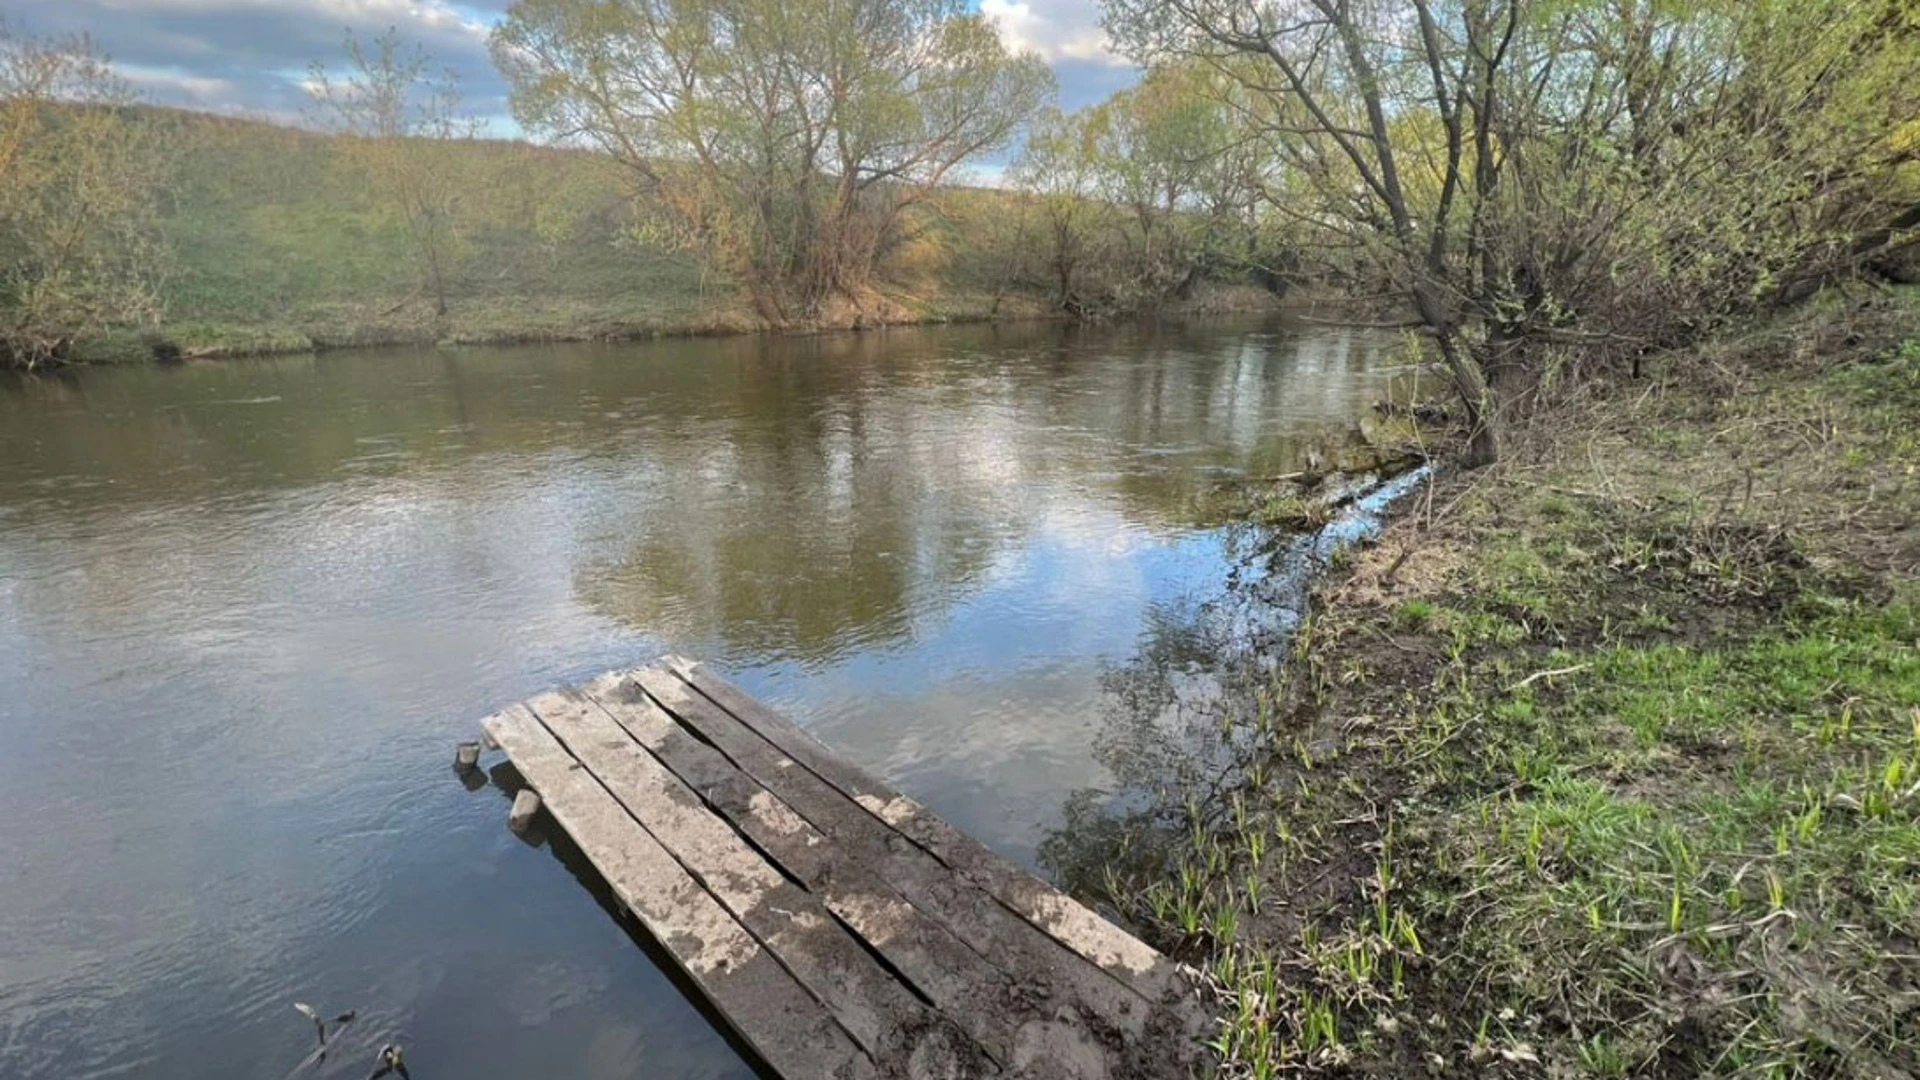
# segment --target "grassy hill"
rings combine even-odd
[[[303,130],[188,113],[156,112],[151,122],[165,126],[180,156],[163,223],[173,265],[164,285],[166,336],[188,350],[233,351],[386,341],[606,335],[689,328],[728,316],[725,283],[704,282],[688,258],[639,248],[622,236],[625,217],[620,178],[608,163],[589,154],[490,140],[444,146],[459,189],[456,261],[449,315],[442,321],[419,289],[421,279],[405,229],[372,195],[368,182],[327,136]]]
[[[425,293],[405,228],[331,136],[267,123],[153,108],[145,113],[177,153],[161,221],[171,260],[163,285],[164,321],[158,333],[98,350],[104,357],[146,355],[156,341],[198,356],[385,343],[582,339],[751,330],[759,327],[729,281],[684,254],[638,239],[630,225],[630,201],[617,165],[589,152],[486,139],[439,145],[458,189],[456,264],[445,318]],[[841,321],[928,321],[1039,313],[1045,304],[1039,295],[1005,295],[1006,193],[955,188],[890,264],[876,308]]]

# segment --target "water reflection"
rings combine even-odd
[[[1222,347],[1214,334],[1167,332],[1132,342],[1057,327],[1031,346],[996,340],[991,351],[925,351],[900,346],[874,380],[821,388],[781,379],[779,393],[661,437],[710,447],[698,456],[645,455],[661,467],[646,479],[670,498],[631,508],[618,527],[625,537],[616,558],[587,564],[577,584],[581,597],[614,618],[682,641],[717,634],[724,656],[745,664],[795,660],[815,667],[914,636],[917,622],[983,587],[1037,536],[1078,529],[1114,546],[1195,526],[1199,494],[1220,477],[1299,467],[1308,448],[1346,441],[1377,382],[1351,377],[1378,364],[1377,341],[1358,349],[1351,340],[1249,334]],[[788,421],[768,424],[773,408]]]
[[[498,1076],[745,1075],[746,1068],[589,893],[502,827],[503,810],[446,774],[451,748],[485,712],[558,682],[671,649],[705,657],[1000,851],[1028,861],[1066,791],[1109,779],[1091,753],[1104,660],[1130,652],[1150,612],[1219,591],[1233,563],[1197,497],[1222,477],[1297,469],[1311,445],[1336,443],[1401,374],[1381,366],[1393,340],[1218,324],[1159,328],[980,327],[782,340],[676,341],[643,346],[369,353],[90,372],[0,383],[0,820],[29,824],[0,832],[0,1076],[17,1077],[279,1075],[308,1048],[294,999],[359,1010],[360,1065],[387,1038],[404,1043],[416,1074]]]
[[[1199,826],[1204,835],[1218,825],[1274,752],[1273,740],[1301,727],[1285,714],[1299,704],[1286,686],[1289,639],[1309,610],[1311,590],[1340,550],[1377,534],[1386,510],[1418,488],[1429,472],[1423,467],[1385,478],[1368,474],[1332,485],[1336,491],[1357,495],[1326,524],[1303,534],[1251,526],[1234,527],[1230,558],[1234,566],[1222,588],[1197,602],[1157,603],[1147,614],[1135,651],[1108,667],[1102,678],[1102,718],[1091,754],[1107,770],[1102,782],[1079,788],[1068,797],[1060,823],[1048,831],[1038,848],[1038,861],[1068,892],[1097,902],[1109,900],[1113,881],[1151,882],[1164,878],[1169,859]]]

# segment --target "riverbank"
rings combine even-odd
[[[591,301],[516,296],[452,300],[444,316],[416,302],[400,310],[373,311],[351,304],[318,307],[293,318],[188,320],[148,332],[111,334],[78,344],[73,361],[88,364],[138,363],[156,359],[220,359],[380,347],[445,347],[635,341],[673,337],[723,336],[775,332],[749,312],[727,303],[658,307],[645,297]],[[905,305],[887,305],[872,314],[848,311],[791,333],[1049,317],[1038,303],[1009,302],[996,308],[988,297]]]
[[[904,292],[882,292],[860,307],[846,305],[803,327],[773,328],[737,305],[721,303],[663,312],[651,308],[645,297],[628,302],[583,302],[520,297],[455,300],[444,317],[415,304],[406,311],[371,312],[356,304],[317,309],[291,320],[188,320],[150,332],[110,334],[78,343],[70,360],[80,364],[116,364],[183,359],[221,359],[381,347],[449,347],[622,341],[755,334],[802,334],[912,326],[1069,319],[1068,315],[1039,297],[958,292],[922,296]],[[1289,312],[1303,309],[1253,285],[1202,285],[1194,295],[1137,316],[1174,319]]]
[[[583,151],[492,140],[464,140],[434,147],[432,162],[461,194],[440,296],[425,286],[418,245],[339,138],[301,128],[149,107],[138,113],[144,132],[167,151],[174,174],[154,228],[165,266],[151,284],[153,324],[89,335],[71,345],[66,359],[90,364],[312,352],[346,348],[636,340],[767,332],[770,328],[728,276],[647,229],[624,174],[602,156]],[[935,211],[877,272],[874,287],[783,333],[1064,317],[1052,287],[1013,265],[1022,248],[1007,231],[1025,212],[1014,192],[958,186],[942,191]],[[1264,311],[1280,305],[1275,296],[1241,278],[1201,282],[1194,294],[1140,314],[1171,317]]]
[[[1172,786],[1157,807],[1103,827],[1109,860],[1100,891],[1202,975],[1219,1005],[1225,1075],[1266,1077],[1294,1071],[1383,1076],[1912,1076],[1920,1069],[1920,537],[1920,292],[1835,297],[1756,332],[1649,363],[1649,377],[1517,432],[1501,466],[1441,477],[1406,501],[1380,542],[1339,562],[1275,676],[1248,679],[1223,730],[1234,759],[1202,791]]]

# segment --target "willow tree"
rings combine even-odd
[[[1249,212],[1249,193],[1260,166],[1235,127],[1233,111],[1215,90],[1213,75],[1204,69],[1162,67],[1148,72],[1139,84],[1069,114],[1049,109],[1033,124],[1010,176],[1021,193],[1024,216],[1036,226],[1040,242],[1023,252],[1029,283],[1047,283],[1064,309],[1082,315],[1142,310],[1189,291],[1205,270],[1254,270],[1261,229],[1256,215]]]
[[[1036,56],[1008,54],[993,27],[959,0],[517,0],[493,35],[493,57],[511,85],[514,116],[531,132],[599,147],[620,162],[663,215],[666,234],[707,256],[738,279],[764,319],[776,325],[815,319],[833,296],[859,296],[899,233],[903,214],[963,164],[1003,145],[1052,95],[1051,73]]]
[[[1471,421],[1470,464],[1494,460],[1500,407],[1528,395],[1573,350],[1613,359],[1682,343],[1769,300],[1802,294],[1831,274],[1911,243],[1919,218],[1912,174],[1920,148],[1911,120],[1920,110],[1920,8],[1901,0],[1139,0],[1101,0],[1109,30],[1135,58],[1150,64],[1208,64],[1257,107],[1240,109],[1285,165],[1270,199],[1316,250],[1335,250],[1396,289],[1437,344]]]
[[[421,290],[432,294],[438,316],[447,315],[449,290],[457,262],[459,238],[456,215],[464,192],[454,169],[453,143],[474,137],[478,123],[463,112],[457,78],[451,70],[435,71],[424,49],[409,46],[391,29],[366,47],[350,32],[344,40],[348,66],[336,77],[317,61],[310,68],[307,84],[319,121],[339,134],[342,153],[367,176],[380,207],[399,221],[416,260]]]
[[[156,196],[166,181],[168,163],[149,126],[131,112],[135,97],[88,38],[40,39],[16,36],[0,21],[0,365],[30,368],[66,357],[73,343],[107,328],[151,324],[160,312],[157,286],[165,252],[157,230]]]
[[[1685,344],[1768,303],[1795,298],[1912,240],[1920,194],[1912,171],[1920,145],[1900,136],[1920,113],[1920,9],[1883,0],[1534,0],[1519,11],[1503,81],[1486,91],[1485,119],[1469,132],[1475,200],[1459,281],[1486,333],[1481,344],[1498,397],[1526,388],[1544,375],[1542,343],[1564,343],[1567,357],[1637,359],[1648,351]]]
[[[1054,301],[1071,314],[1085,314],[1095,303],[1082,279],[1088,264],[1102,261],[1096,248],[1108,204],[1097,198],[1102,184],[1099,144],[1104,132],[1106,113],[1092,106],[1068,114],[1056,108],[1046,109],[1032,126],[1010,174],[1023,196],[1022,212],[1035,217],[1040,243],[1032,252],[1055,293]]]
[[[1464,404],[1471,430],[1468,463],[1487,464],[1497,456],[1493,402],[1484,367],[1463,332],[1470,314],[1453,273],[1463,223],[1470,215],[1468,130],[1482,114],[1475,93],[1498,82],[1519,0],[1461,0],[1443,5],[1421,0],[1408,4],[1361,0],[1103,0],[1109,31],[1137,57],[1150,62],[1205,63],[1274,99],[1268,125],[1318,204],[1302,215],[1372,251],[1377,266],[1396,284],[1436,343]],[[1234,61],[1257,57],[1259,66]]]

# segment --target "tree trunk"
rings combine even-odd
[[[749,267],[742,276],[747,286],[747,290],[758,314],[772,329],[784,329],[790,321],[778,295],[779,286],[768,282],[758,267]]]
[[[1468,443],[1461,463],[1468,468],[1480,468],[1494,463],[1498,457],[1498,445],[1495,404],[1492,391],[1476,359],[1463,348],[1455,333],[1441,330],[1436,335],[1443,356],[1463,404],[1469,428]]]
[[[1499,455],[1494,397],[1479,359],[1462,345],[1457,326],[1434,289],[1425,283],[1416,283],[1411,292],[1411,298],[1422,321],[1434,335],[1464,408],[1469,428],[1469,441],[1461,462],[1468,468],[1480,468],[1494,463]]]
[[[1804,265],[1785,278],[1768,299],[1774,307],[1790,307],[1805,301],[1875,254],[1893,245],[1895,241],[1920,225],[1920,204],[1913,204],[1882,227],[1868,232],[1854,240],[1842,257],[1821,258],[1818,253],[1803,260]]]

